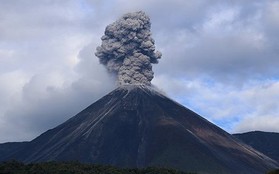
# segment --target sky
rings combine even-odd
[[[115,88],[115,83],[95,56],[96,47],[101,44],[101,38],[107,25],[113,22],[126,13],[142,10],[150,16],[152,25],[152,36],[155,40],[156,49],[162,52],[162,57],[158,64],[153,66],[155,76],[152,83],[169,97],[189,108],[230,133],[234,133],[258,130],[265,131],[279,132],[279,5],[279,1],[275,0],[264,1],[260,0],[124,0],[39,0],[2,0],[0,4],[0,142],[17,141],[30,141],[42,133],[64,122]]]

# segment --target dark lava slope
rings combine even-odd
[[[122,167],[135,167],[160,166],[201,173],[252,174],[263,173],[270,169],[276,168],[278,164],[266,156],[242,143],[234,137],[190,110],[150,88],[142,86],[123,86],[118,88],[91,105],[87,108],[61,125],[44,133],[26,145],[24,149],[19,150],[9,156],[9,159],[14,158],[26,162],[35,162],[55,160],[60,161],[77,160],[82,162],[104,164],[109,164]]]

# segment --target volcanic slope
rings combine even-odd
[[[61,161],[77,160],[81,162],[113,165],[121,167],[138,167],[157,166],[201,173],[252,174],[263,173],[271,169],[278,167],[277,163],[261,153],[247,146],[226,132],[195,113],[158,92],[149,87],[143,86],[126,85],[116,89],[93,104],[64,123],[44,133],[26,145],[24,149],[18,150],[5,159],[16,159],[25,162],[36,162],[56,160]]]

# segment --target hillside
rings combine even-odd
[[[275,160],[279,162],[279,133],[266,132],[258,131],[252,131],[254,132],[250,132],[238,134],[234,134],[235,138],[236,137],[245,143],[249,145],[255,149],[265,154]]]

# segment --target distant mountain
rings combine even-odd
[[[261,174],[271,169],[277,168],[278,164],[268,157],[244,144],[236,138],[190,110],[168,98],[150,87],[129,85],[119,87],[64,123],[46,132],[27,144],[22,148],[17,149],[3,160],[16,159],[25,162],[60,161],[67,161],[76,160],[81,162],[111,165],[120,167],[139,168],[154,166],[178,169],[178,170],[189,171],[200,173],[215,174],[219,173],[230,174]]]
[[[234,134],[234,136],[238,138],[255,149],[265,154],[275,160],[279,162],[279,133],[266,132],[256,131],[252,131],[254,132],[250,132],[238,134]]]
[[[5,160],[7,157],[8,156],[15,152],[16,151],[21,149],[24,148],[25,145],[29,143],[27,142],[7,142],[9,143],[4,143],[0,144],[0,161]]]

